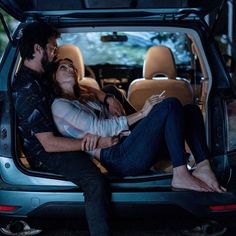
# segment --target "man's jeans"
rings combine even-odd
[[[91,236],[106,236],[111,235],[108,223],[108,212],[110,203],[109,190],[110,189],[106,180],[99,170],[92,162],[87,154],[83,152],[64,152],[62,153],[49,153],[45,156],[41,156],[40,159],[44,164],[40,167],[41,170],[59,174],[65,177],[65,179],[74,183],[80,187],[84,193],[85,201],[85,210]]]
[[[166,98],[160,103],[154,106],[150,113],[137,124],[129,136],[125,138],[118,144],[108,148],[102,149],[100,158],[103,165],[113,174],[121,176],[136,175],[145,174],[155,162],[162,157],[163,143],[167,146],[170,157],[174,168],[175,167],[187,164],[186,163],[184,151],[184,138],[186,135],[186,139],[189,143],[195,159],[199,162],[205,159],[207,154],[207,147],[205,142],[204,129],[201,113],[196,106],[192,105],[184,107],[181,104],[176,98]],[[191,110],[193,115],[199,114],[193,121],[191,114],[186,114]],[[187,120],[191,127],[184,128],[185,119]],[[199,122],[199,117],[201,118]]]

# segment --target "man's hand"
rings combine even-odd
[[[110,147],[117,144],[119,142],[119,138],[116,136],[112,136],[114,137],[101,137],[98,142],[98,148],[105,148]]]
[[[120,116],[125,115],[125,111],[121,103],[114,97],[108,97],[106,101],[106,102],[108,106],[109,111],[112,115],[116,116]]]
[[[84,151],[89,151],[93,150],[97,148],[98,142],[100,138],[100,136],[91,134],[89,133],[87,133],[83,138],[81,144],[81,150]]]
[[[96,135],[88,133],[83,137],[81,144],[81,150],[84,151],[91,151],[96,149],[97,148],[105,148],[110,147],[117,144],[119,142],[119,138],[117,136],[109,137],[103,137]]]

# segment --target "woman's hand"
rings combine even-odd
[[[114,97],[110,97],[107,99],[107,103],[109,111],[113,116],[118,116],[125,115],[125,111],[121,103]]]
[[[142,109],[141,108],[141,112],[145,118],[146,115],[147,116],[152,109],[154,105],[155,106],[158,102],[159,103],[166,97],[163,95],[164,93],[159,94],[161,95],[157,94],[159,95],[153,95],[147,99]]]
[[[98,144],[98,148],[105,148],[110,147],[117,144],[119,142],[119,138],[116,136],[112,136],[114,137],[101,137],[99,140]]]
[[[90,151],[96,149],[98,145],[98,142],[100,138],[100,136],[91,134],[89,133],[88,133],[83,137],[81,145],[81,150],[84,151]]]

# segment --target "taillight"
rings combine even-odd
[[[232,211],[236,210],[236,204],[231,204],[229,205],[221,205],[209,206],[209,209],[212,211],[218,211],[216,212],[225,211]]]
[[[14,211],[19,207],[15,206],[10,206],[4,205],[0,205],[0,212],[12,212]]]

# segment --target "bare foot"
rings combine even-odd
[[[209,187],[213,189],[213,191],[221,193],[224,192],[226,192],[226,190],[224,187],[220,186],[211,168],[208,160],[201,161],[203,162],[198,163],[196,168],[193,172],[192,175],[208,185]]]
[[[185,165],[181,166],[173,168],[173,175],[172,184],[171,182],[172,187],[179,189],[188,190],[190,190],[202,192],[212,192],[212,189],[207,185],[200,180],[191,175],[188,171]]]

